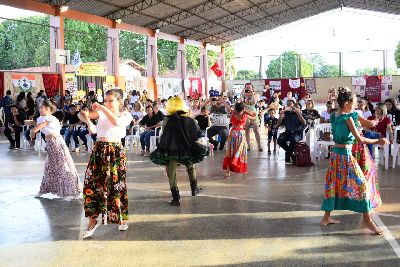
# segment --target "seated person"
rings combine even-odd
[[[320,121],[320,123],[330,123],[330,116],[334,111],[335,113],[335,102],[331,101],[327,101],[326,105],[327,109],[321,112]]]
[[[283,100],[283,103],[286,107],[287,105],[287,103],[289,100],[295,102],[293,103],[297,102],[295,97],[294,97],[292,92],[290,91],[288,91],[286,96]]]
[[[198,123],[201,133],[198,134],[198,137],[205,137],[205,133],[207,128],[211,126],[211,122],[210,117],[208,114],[208,112],[206,106],[202,106],[201,109],[201,113],[195,117],[195,119]]]
[[[367,138],[373,139],[386,138],[386,133],[389,132],[389,140],[392,144],[393,140],[393,136],[392,123],[390,119],[388,118],[386,105],[383,103],[377,103],[375,109],[375,115],[369,117],[368,120],[375,120],[378,122],[377,123],[373,128],[369,130],[365,129],[365,134],[363,135]],[[373,145],[367,145],[368,149],[372,157],[373,153]]]
[[[301,110],[294,106],[294,101],[288,99],[287,105],[284,110],[281,111],[278,122],[276,127],[285,126],[285,132],[281,133],[278,138],[277,143],[281,147],[285,150],[285,162],[290,163],[292,158],[293,165],[295,162],[295,158],[293,154],[295,148],[297,144],[301,141],[303,129],[306,124],[305,120],[301,114]]]
[[[65,114],[65,116],[63,122],[63,127],[61,131],[61,135],[64,135],[66,145],[67,145],[68,148],[71,142],[71,137],[75,138],[74,139],[75,147],[73,148],[75,152],[79,152],[79,142],[78,137],[80,130],[75,127],[77,127],[83,124],[82,123],[78,117],[79,112],[76,105],[72,104],[68,107],[70,107],[70,112]]]
[[[23,108],[18,109],[16,105],[11,105],[10,108],[10,113],[7,120],[5,120],[4,128],[4,133],[10,143],[10,145],[9,149],[19,149],[20,147],[20,143],[21,133],[23,129],[22,124],[23,126],[26,116]],[[12,133],[16,134],[15,135],[15,139],[13,138]]]
[[[308,126],[313,127],[315,126],[315,120],[319,119],[320,118],[320,114],[319,113],[314,107],[314,101],[312,100],[308,100],[306,103],[306,109],[302,110],[302,115],[306,122]]]
[[[218,143],[219,145],[219,149],[222,151],[224,148],[229,134],[229,130],[226,126],[214,125],[208,129],[207,133],[207,137],[209,141],[213,146],[213,150],[217,150],[218,148]],[[212,105],[210,111],[211,118],[213,114],[227,114],[227,110],[230,110],[230,108],[227,104],[222,98],[218,97],[214,97],[210,100],[212,100]],[[213,137],[217,135],[220,137],[220,140],[214,140]]]
[[[151,136],[155,136],[156,134],[155,128],[161,126],[162,122],[162,120],[160,120],[160,116],[156,116],[154,113],[153,108],[150,104],[146,108],[146,114],[143,118],[139,123],[140,126],[144,128],[145,131],[140,134],[140,141],[142,150],[141,155],[148,157],[150,152],[150,138]]]

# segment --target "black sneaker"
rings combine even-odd
[[[9,149],[11,150],[15,150],[17,148],[14,146],[10,146]]]
[[[271,151],[269,149],[268,151],[268,155],[271,155]]]

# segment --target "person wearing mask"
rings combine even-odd
[[[218,125],[213,125],[208,129],[207,133],[207,137],[209,141],[213,146],[213,150],[217,150],[218,148],[218,143],[219,145],[219,149],[221,152],[224,148],[229,132],[226,126]],[[221,115],[222,114],[226,116],[227,112],[230,108],[222,98],[217,97],[213,97],[211,100],[211,105],[210,112],[211,120],[213,115],[213,114],[217,114]],[[212,138],[217,135],[219,135],[221,141],[217,141]],[[213,120],[212,123],[214,123]]]
[[[293,153],[296,146],[302,138],[303,129],[306,124],[306,122],[301,114],[301,110],[294,106],[294,101],[288,99],[287,105],[284,110],[281,111],[276,127],[278,128],[285,125],[285,132],[281,133],[278,137],[277,142],[279,146],[285,150],[285,162],[288,163],[293,162],[291,163],[296,164],[296,159]]]
[[[320,123],[329,123],[330,121],[330,116],[335,110],[335,102],[329,101],[327,101],[326,106],[327,109],[321,112],[320,121]]]
[[[23,129],[22,125],[23,125],[26,118],[25,114],[24,109],[20,108],[18,109],[16,105],[11,105],[9,117],[6,124],[5,125],[4,133],[10,143],[10,145],[9,149],[20,149],[20,143],[21,133]],[[12,133],[16,134],[15,135],[15,139],[13,138]]]
[[[149,104],[146,108],[146,115],[140,120],[139,124],[145,131],[140,134],[140,140],[142,151],[140,155],[147,157],[149,156],[150,152],[150,137],[156,135],[156,128],[161,126],[162,122],[162,120],[160,120],[160,116],[156,116],[154,112],[153,107]]]
[[[320,118],[320,114],[319,113],[314,107],[314,105],[315,105],[313,100],[308,100],[306,103],[306,107],[303,111],[302,109],[302,115],[305,120],[306,121],[308,126],[313,127],[315,126],[315,121]]]
[[[11,99],[11,94],[12,94],[10,90],[7,90],[6,93],[6,95],[2,98],[0,107],[3,107],[4,111],[5,119],[4,124],[6,125],[10,117],[11,111],[11,107],[14,103],[12,97]]]

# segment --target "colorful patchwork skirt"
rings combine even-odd
[[[39,194],[51,193],[60,197],[77,196],[82,192],[82,186],[72,158],[68,149],[62,136],[49,138],[46,142],[46,147],[47,155],[45,164],[44,175],[40,187]]]
[[[223,163],[223,170],[227,170],[229,166],[229,171],[240,173],[247,173],[247,144],[244,130],[231,130],[230,134],[227,141],[228,146]]]
[[[124,220],[128,220],[128,200],[126,184],[126,155],[121,143],[107,142],[101,142],[97,141],[92,152],[85,176],[83,193],[85,217],[97,218],[101,213],[103,224],[112,223],[120,223]]]
[[[350,149],[338,148],[335,147],[331,153],[328,170],[326,175],[325,192],[325,197],[321,209],[325,211],[340,210],[348,210],[362,213],[370,211],[373,207],[369,185],[369,184],[362,170],[358,164],[356,159],[354,158]]]
[[[368,149],[367,145],[363,144],[357,144],[353,144],[352,153],[357,162],[361,169],[365,177],[368,184],[369,190],[369,194],[368,198],[370,199],[373,208],[379,207],[382,203],[379,188],[379,184],[378,180],[376,167],[374,161],[371,156]]]

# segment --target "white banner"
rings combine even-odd
[[[392,84],[392,76],[382,76],[382,84],[388,84],[386,85]]]
[[[293,89],[296,89],[300,87],[300,78],[296,79],[289,79],[289,87]]]
[[[277,91],[281,91],[281,82],[280,80],[278,81],[269,81],[270,89],[270,90]]]
[[[366,79],[363,77],[352,77],[352,85],[355,86],[366,86]]]

